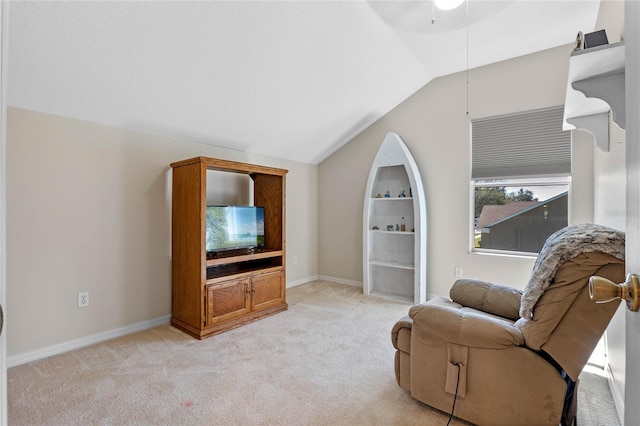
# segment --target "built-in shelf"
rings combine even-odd
[[[372,198],[373,203],[374,202],[385,202],[404,201],[413,201],[413,197],[385,197],[377,198]]]
[[[371,230],[370,232],[376,233],[391,234],[396,234],[412,236],[414,235],[414,233],[409,231],[394,231],[376,230]]]
[[[625,47],[624,42],[620,42],[572,52],[570,60],[564,112],[563,130],[580,129],[590,132],[594,137],[598,148],[605,152],[609,152],[609,113],[612,112],[612,119],[620,128],[625,129]]]
[[[422,181],[415,162],[408,149],[400,137],[394,133],[388,133],[385,138],[372,165],[366,189],[363,218],[363,290],[366,295],[376,295],[415,304],[423,303],[426,299],[426,206]]]
[[[392,268],[397,268],[401,269],[414,270],[415,267],[413,263],[404,263],[388,261],[381,261],[371,260],[373,261],[369,261],[370,265],[382,266]]]

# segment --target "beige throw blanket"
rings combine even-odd
[[[580,224],[566,227],[551,235],[545,243],[536,261],[529,281],[523,292],[519,314],[521,318],[531,319],[533,309],[538,300],[551,283],[559,266],[564,262],[580,254],[590,252],[600,252],[611,255],[621,260],[625,260],[625,234],[620,231],[600,225],[590,224]]]

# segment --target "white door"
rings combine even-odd
[[[626,68],[626,158],[627,188],[627,209],[626,265],[628,273],[640,274],[640,3],[636,0],[626,0],[625,5],[625,46]],[[625,425],[640,424],[640,404],[638,404],[638,395],[640,395],[640,366],[638,362],[640,358],[640,313],[626,312],[626,367],[625,390]]]
[[[6,2],[2,1],[0,5],[0,307],[3,311],[6,306],[6,131],[6,97],[7,67],[8,13]],[[0,331],[0,424],[7,425],[7,391],[6,368],[6,335],[4,323],[4,312],[2,312],[2,327]]]

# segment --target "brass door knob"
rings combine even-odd
[[[625,283],[616,284],[605,278],[597,276],[590,277],[589,284],[589,292],[591,300],[597,303],[606,303],[618,299],[625,300],[630,311],[637,312],[640,308],[640,280],[637,274],[628,274]]]

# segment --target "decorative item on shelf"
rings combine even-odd
[[[374,225],[372,228],[372,230],[379,230],[379,227]]]
[[[395,227],[395,231],[399,231],[400,229],[399,224],[396,224]]]
[[[405,219],[406,218],[402,217],[400,227],[400,231],[404,232],[406,229]]]
[[[582,31],[579,31],[576,37],[574,51],[578,51],[583,49],[584,47],[584,36]]]
[[[402,190],[398,196],[398,197],[402,198],[406,198],[405,190]]]
[[[415,228],[411,228],[411,232],[415,232]]]
[[[390,225],[387,225],[387,230],[389,231],[393,231],[394,228],[392,224],[388,224]]]
[[[378,192],[375,198],[382,198],[381,194],[379,193]]]
[[[594,47],[608,44],[608,40],[605,29],[585,34],[584,37],[584,49],[592,48]]]
[[[413,197],[412,193],[412,189],[410,186],[409,191],[409,197]]]
[[[390,191],[387,190],[384,196],[384,198],[390,198]]]

